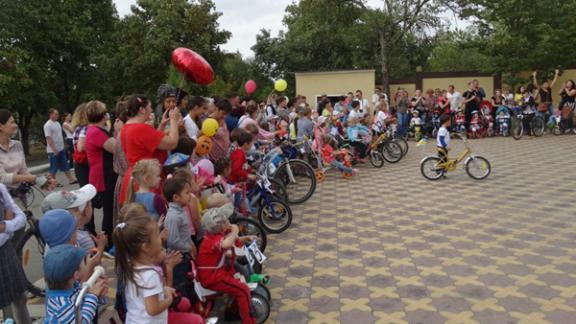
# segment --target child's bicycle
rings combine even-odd
[[[437,180],[444,176],[449,171],[455,170],[459,162],[464,161],[466,171],[469,176],[474,179],[479,180],[485,179],[491,172],[491,166],[488,160],[481,156],[474,155],[471,149],[468,145],[467,138],[462,137],[465,148],[463,152],[454,159],[447,158],[447,162],[442,162],[439,156],[429,156],[424,158],[420,163],[420,169],[423,176],[429,180]]]

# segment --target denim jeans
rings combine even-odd
[[[330,162],[330,165],[337,168],[338,169],[342,172],[345,172],[352,173],[353,169],[345,166],[342,162],[335,160],[334,160]]]
[[[404,135],[407,131],[407,129],[409,117],[408,113],[399,113],[398,111],[397,115],[398,127],[398,132],[400,135]]]

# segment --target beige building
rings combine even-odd
[[[311,103],[317,102],[318,97],[324,94],[330,97],[336,97],[341,95],[345,95],[349,92],[354,92],[359,89],[363,92],[363,97],[370,102],[375,88],[375,70],[348,70],[346,71],[308,72],[301,72],[295,73],[296,85],[296,93],[302,95],[306,96],[308,102]]]

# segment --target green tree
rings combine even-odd
[[[132,13],[121,20],[114,36],[114,40],[117,45],[116,52],[108,63],[108,72],[110,79],[114,83],[117,95],[136,92],[141,93],[155,94],[159,85],[166,82],[167,77],[170,73],[168,69],[171,64],[171,52],[178,47],[184,47],[192,49],[204,57],[211,65],[215,71],[220,71],[223,60],[223,54],[219,46],[228,40],[230,33],[219,29],[218,18],[222,15],[215,11],[214,3],[210,0],[189,1],[183,0],[158,1],[152,0],[139,0],[136,5],[131,7]],[[175,84],[173,86],[183,86],[196,94],[207,94],[207,88],[195,85]]]
[[[437,36],[438,41],[435,44],[426,63],[426,71],[436,72],[453,71],[491,71],[491,60],[482,50],[486,45],[485,41],[477,35],[463,31],[456,31],[454,32],[447,32]]]

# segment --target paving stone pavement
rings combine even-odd
[[[294,222],[285,233],[269,236],[264,273],[271,275],[272,311],[269,323],[576,323],[576,207],[575,186],[576,137],[547,135],[541,138],[526,138],[516,141],[511,138],[493,138],[470,141],[473,151],[491,161],[492,174],[481,182],[470,179],[462,168],[448,174],[447,179],[434,182],[423,179],[419,169],[419,159],[434,152],[435,142],[418,148],[411,141],[409,154],[399,164],[387,164],[380,170],[368,165],[361,166],[360,176],[348,180],[331,170],[308,203],[293,206]],[[454,139],[451,156],[463,150],[462,142]]]

